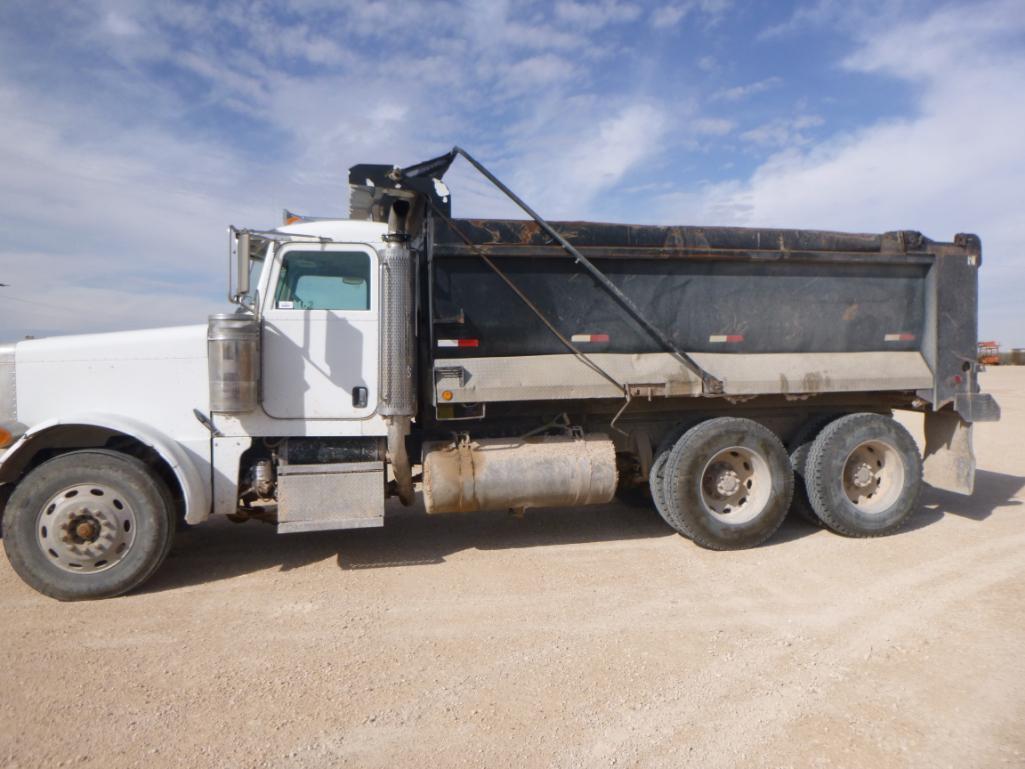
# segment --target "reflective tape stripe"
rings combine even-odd
[[[884,341],[888,342],[903,341],[914,341],[916,337],[914,334],[908,333],[893,333],[884,335]]]
[[[571,336],[571,342],[607,342],[611,339],[608,334],[598,333],[600,334],[575,334]]]
[[[734,334],[732,335],[712,335],[708,338],[710,343],[736,343],[744,341],[744,336]]]
[[[475,339],[440,339],[436,341],[437,347],[454,348],[474,348],[479,346],[479,340]]]

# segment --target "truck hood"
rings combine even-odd
[[[193,325],[95,334],[59,336],[35,340],[28,340],[17,343],[15,350],[16,364],[75,362],[91,362],[181,358],[205,358],[206,325]]]
[[[169,436],[189,436],[204,429],[196,420],[193,410],[207,411],[209,402],[208,374],[205,325],[197,325],[99,334],[65,336],[19,342],[14,349],[14,375],[5,377],[6,384],[0,382],[0,402],[11,402],[7,417],[29,427],[51,419],[66,420],[80,414],[104,414],[128,417],[159,428]]]

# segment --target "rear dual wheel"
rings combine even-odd
[[[719,550],[741,549],[756,546],[772,536],[785,518],[793,491],[793,474],[788,454],[774,433],[759,423],[743,418],[720,417],[697,424],[682,435],[657,469],[660,476],[664,518],[679,531],[703,547]],[[656,468],[653,467],[653,495],[658,505]]]
[[[917,507],[922,478],[922,461],[914,440],[904,427],[891,418],[879,414],[859,413],[840,417],[825,427],[811,445],[804,466],[804,478],[809,502],[816,515],[832,530],[851,537],[874,537],[892,533],[904,524]]]
[[[805,480],[805,465],[815,439],[830,422],[837,418],[836,414],[813,417],[800,426],[791,438],[788,447],[794,475],[794,491],[790,509],[792,514],[813,525],[819,527],[824,525],[814,510],[808,498]]]
[[[845,415],[824,425],[819,421],[808,425],[795,439],[789,456],[773,432],[752,420],[724,417],[708,420],[665,442],[656,453],[649,479],[653,500],[660,514],[673,528],[704,547],[721,550],[751,547],[764,542],[779,528],[793,499],[794,511],[841,534],[854,537],[883,536],[899,529],[915,510],[921,489],[922,465],[917,446],[907,430],[893,419],[879,414],[864,413]],[[802,485],[795,496],[795,484]]]
[[[682,522],[670,507],[667,498],[665,477],[668,459],[676,443],[688,428],[684,426],[676,426],[662,441],[655,452],[653,461],[649,473],[649,487],[652,500],[657,511],[667,524],[686,536],[690,536],[685,530]]]

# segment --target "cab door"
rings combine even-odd
[[[379,306],[377,280],[378,264],[376,251],[366,244],[326,244],[294,243],[283,246],[274,259],[263,312],[262,404],[269,416],[282,419],[361,419],[372,415],[377,404]]]

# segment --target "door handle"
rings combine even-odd
[[[358,408],[365,408],[368,403],[368,391],[366,386],[356,386],[352,392],[352,399],[353,407]]]

